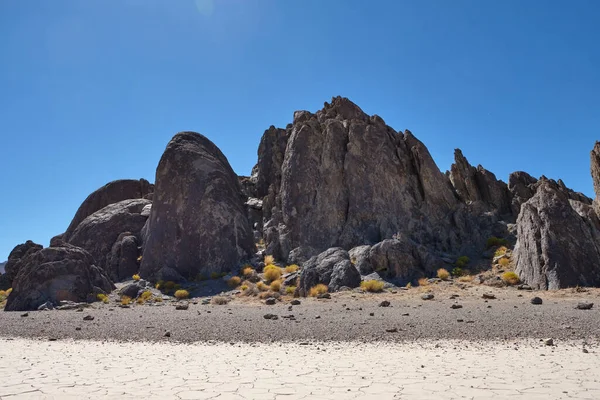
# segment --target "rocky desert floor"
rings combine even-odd
[[[207,304],[206,298],[191,299],[186,310],[174,309],[180,302],[171,301],[120,308],[117,304],[94,303],[87,308],[0,314],[0,399],[129,398],[230,399],[343,399],[347,398],[482,399],[522,398],[527,399],[600,399],[600,307],[584,310],[576,309],[579,302],[598,303],[600,290],[592,289],[537,292],[479,286],[433,285],[429,287],[374,294],[355,291],[332,294],[331,299],[300,298],[300,304],[292,305],[293,297],[283,297],[274,305],[267,305],[255,298],[233,297],[225,305]],[[539,306],[530,302],[536,295],[544,301]],[[434,299],[422,300],[423,293],[433,293]]]

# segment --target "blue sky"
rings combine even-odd
[[[562,1],[482,0],[425,1],[307,0],[123,0],[117,1],[95,0],[0,0],[0,156],[3,167],[0,171],[0,259],[6,259],[13,246],[28,239],[47,245],[50,237],[65,230],[79,205],[91,191],[114,179],[143,177],[153,181],[156,165],[169,139],[178,131],[195,130],[209,137],[221,148],[238,174],[248,174],[256,161],[256,150],[263,131],[271,125],[284,127],[297,109],[317,110],[334,95],[347,96],[370,114],[378,114],[397,130],[409,129],[427,145],[441,170],[449,169],[455,148],[461,148],[473,165],[481,164],[505,181],[514,169],[564,180],[568,186],[593,196],[588,155],[600,133],[600,2],[593,0]]]

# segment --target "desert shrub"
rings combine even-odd
[[[122,296],[120,300],[121,300],[121,305],[128,305],[130,304],[132,300],[131,297],[127,296]]]
[[[502,274],[501,278],[503,282],[509,285],[515,285],[519,283],[520,279],[518,275],[515,272],[509,271]]]
[[[155,288],[158,290],[162,290],[164,287],[164,283],[166,283],[162,280],[160,280],[155,284]]]
[[[508,241],[507,240],[502,238],[498,238],[494,236],[493,236],[487,239],[487,248],[489,248],[499,246],[506,246],[508,245]]]
[[[309,296],[313,297],[317,297],[318,295],[323,294],[328,292],[328,286],[323,284],[317,284],[309,290]]]
[[[265,279],[270,282],[273,281],[280,279],[282,274],[282,270],[281,268],[274,265],[267,265],[264,269],[263,271]]]
[[[273,265],[275,261],[274,257],[272,255],[268,255],[264,257],[264,262],[266,266],[271,265]]]
[[[207,280],[207,279],[206,275],[205,275],[201,273],[200,273],[196,275],[195,280],[197,282],[201,282]]]
[[[143,257],[142,256],[141,254],[137,259],[137,262],[140,263],[141,263]]]
[[[360,285],[361,288],[366,291],[376,293],[374,292],[379,292],[383,291],[384,286],[384,282],[376,280],[370,280],[366,281],[362,281]]]
[[[412,288],[412,284],[410,282],[406,284],[406,288],[408,289]]]
[[[437,277],[442,280],[448,280],[450,276],[450,274],[446,269],[442,268],[441,268],[437,270]]]
[[[245,296],[257,296],[260,292],[256,285],[251,284],[245,285],[243,285],[248,287],[242,291],[242,295]]]
[[[245,266],[242,270],[242,276],[243,276],[247,278],[251,276],[255,273],[255,270],[250,266]]]
[[[418,286],[428,286],[430,283],[427,278],[420,278],[418,281]]]
[[[281,289],[282,284],[281,280],[276,280],[270,283],[270,290],[274,292],[279,292]]]
[[[274,294],[274,292],[268,291],[266,292],[262,292],[258,295],[259,299],[263,300],[271,297],[275,297]]]
[[[175,282],[171,281],[168,281],[164,283],[163,288],[168,291],[173,290],[174,290],[176,286]]]
[[[463,268],[467,266],[470,262],[470,258],[466,256],[462,256],[458,258],[455,264],[455,266],[459,268]]]
[[[136,274],[132,276],[132,279],[135,281],[139,281],[141,278],[139,274]]]
[[[108,304],[109,300],[108,296],[102,293],[100,293],[96,295],[97,299],[97,300],[102,302],[106,304],[107,302]],[[1,292],[0,293],[0,297],[2,297]]]
[[[259,291],[263,292],[268,290],[269,288],[269,286],[265,284],[265,283],[261,281],[256,286]]]
[[[289,295],[294,295],[296,288],[296,286],[287,286],[285,290],[285,293]]]
[[[224,305],[228,304],[230,300],[228,297],[220,296],[216,296],[212,298],[211,303],[217,305]]]
[[[163,301],[162,297],[156,297],[152,300],[154,300],[154,302],[161,302]]]
[[[144,300],[145,301],[149,300],[152,296],[152,292],[147,290],[140,295],[140,298]]]
[[[219,279],[221,276],[222,275],[218,272],[212,272],[210,275],[210,279],[213,280]]]
[[[188,291],[183,289],[180,289],[175,292],[174,296],[179,300],[185,299],[189,298],[189,293]]]
[[[285,267],[285,273],[294,273],[298,271],[299,270],[299,266],[294,264],[290,265]]]
[[[456,277],[460,277],[464,275],[465,275],[464,269],[460,267],[456,267],[452,269],[452,275]]]
[[[497,249],[496,250],[494,254],[495,257],[499,257],[505,255],[508,250],[509,249],[505,246],[502,246]]]
[[[232,276],[227,282],[228,286],[232,288],[235,288],[239,286],[241,282],[241,278],[237,276]]]
[[[143,305],[145,302],[145,300],[143,299],[144,298],[138,297],[136,301],[137,304],[139,305]]]
[[[465,276],[460,276],[458,279],[458,281],[463,283],[472,282],[474,280],[474,276],[470,275],[463,275]]]
[[[510,260],[507,258],[503,258],[499,260],[500,267],[501,266],[505,268],[509,266],[510,264]]]
[[[244,284],[243,283],[240,287],[240,289],[242,292],[247,290],[248,289],[248,285]]]

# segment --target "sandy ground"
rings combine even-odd
[[[549,346],[530,340],[506,342],[490,341],[479,343],[451,340],[396,343],[382,342],[378,343],[334,342],[302,344],[296,343],[177,344],[169,343],[78,341],[52,341],[0,338],[0,399],[133,399],[137,398],[156,399],[369,399],[600,399],[600,359],[597,346],[587,346],[587,354],[583,350],[581,343],[568,341]]]

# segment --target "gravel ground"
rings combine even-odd
[[[422,301],[423,288],[417,288],[396,293],[370,294],[347,292],[334,294],[331,299],[300,299],[301,304],[290,307],[291,298],[285,298],[270,307],[257,299],[237,297],[227,305],[202,305],[202,299],[191,299],[188,310],[175,310],[175,302],[165,302],[160,305],[133,305],[128,309],[119,308],[116,304],[96,303],[82,311],[38,311],[27,313],[0,312],[0,336],[11,337],[62,339],[87,339],[129,341],[164,341],[185,342],[208,341],[236,342],[311,341],[403,341],[419,339],[500,340],[553,338],[557,340],[574,340],[594,343],[600,339],[600,290],[595,289],[582,293],[572,290],[549,292],[530,292],[474,286],[461,288],[437,285],[430,289],[435,296],[434,300]],[[576,305],[581,301],[596,302],[597,306],[590,310],[577,310]],[[545,301],[542,305],[532,305],[529,299],[537,295]],[[495,293],[496,299],[484,300],[482,293]],[[278,319],[264,319],[266,314],[278,315]],[[389,307],[378,306],[384,300],[391,302]],[[92,316],[93,320],[83,320],[87,316]]]

